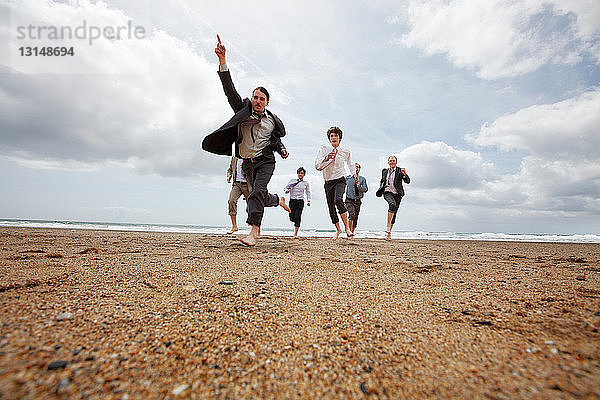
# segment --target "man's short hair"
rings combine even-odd
[[[256,90],[258,90],[262,92],[266,95],[266,99],[268,103],[270,97],[269,93],[265,87],[260,86],[256,88],[255,88],[253,92],[253,96]]]
[[[328,139],[330,138],[330,134],[333,132],[337,133],[338,136],[341,141],[343,134],[342,130],[338,127],[337,126],[333,126],[328,129],[327,134]]]
[[[306,175],[306,171],[303,167],[299,167],[297,170],[297,173],[304,172]]]
[[[394,158],[397,163],[397,157],[394,155],[390,155],[388,158],[388,163],[392,157],[393,158]]]

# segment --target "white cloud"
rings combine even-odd
[[[504,151],[517,150],[523,150],[550,160],[558,158],[570,158],[575,160],[583,158],[600,160],[600,88],[554,104],[535,105],[501,117],[489,124],[484,125],[478,134],[465,136],[466,140],[480,146],[497,146]]]
[[[574,215],[585,214],[597,215],[600,211],[598,204],[600,197],[600,135],[598,130],[600,126],[600,90],[594,90],[557,103],[532,106],[499,118],[488,125],[484,125],[478,134],[465,136],[466,140],[480,146],[495,146],[504,151],[519,150],[528,154],[522,160],[518,173],[504,176],[500,182],[492,183],[489,188],[501,188],[521,198],[517,203],[522,212],[534,213],[553,211]]]
[[[399,166],[406,166],[408,174],[418,183],[419,188],[442,188],[477,189],[482,187],[483,182],[493,177],[493,167],[491,163],[485,161],[480,154],[470,151],[456,149],[442,142],[430,142],[426,141],[406,148],[398,154]]]
[[[32,73],[46,71],[47,65],[37,64],[39,58],[29,58],[29,70],[24,73],[13,71],[0,75],[0,96],[2,136],[1,153],[9,157],[43,161],[28,165],[47,168],[63,163],[67,169],[78,163],[99,164],[109,162],[125,163],[142,172],[154,172],[169,176],[211,172],[211,156],[199,149],[202,138],[216,128],[230,113],[217,79],[215,66],[191,49],[188,44],[162,31],[153,31],[143,40],[99,40],[90,46],[79,44],[75,50],[86,49],[51,74]],[[94,3],[82,2],[83,6],[30,1],[11,5],[21,19],[45,23],[78,25],[79,21],[86,20],[88,24],[110,25],[114,26],[126,24],[129,18],[120,11],[108,7],[102,2]]]
[[[422,49],[427,55],[446,54],[451,62],[460,67],[474,69],[479,77],[489,79],[518,76],[535,70],[547,63],[574,63],[590,52],[600,63],[600,53],[598,45],[598,36],[600,28],[600,18],[593,19],[589,14],[600,16],[600,5],[592,1],[551,1],[533,0],[521,1],[499,0],[481,1],[475,0],[433,1],[411,0],[408,11],[410,31],[402,37],[401,42],[404,46]]]
[[[409,147],[397,155],[401,163],[406,169],[411,178],[411,184],[407,188],[407,196],[430,216],[448,214],[457,219],[464,218],[472,218],[474,213],[486,214],[484,210],[497,215],[543,216],[553,212],[559,213],[563,216],[599,215],[600,211],[600,161],[589,159],[575,159],[554,160],[531,156],[523,158],[519,172],[501,175],[495,172],[494,165],[486,160],[478,153],[466,150],[459,150],[442,142],[424,142]]]
[[[588,160],[561,160],[555,161],[542,159],[535,157],[525,157],[522,163],[521,169],[514,179],[519,185],[522,192],[527,194],[527,201],[523,204],[528,208],[534,210],[560,211],[577,213],[582,212],[600,213],[598,202],[600,198],[600,162]]]

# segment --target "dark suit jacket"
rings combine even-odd
[[[250,99],[246,98],[242,100],[235,88],[231,78],[230,71],[218,72],[226,96],[230,105],[235,113],[231,119],[215,131],[205,137],[202,143],[202,148],[209,152],[221,155],[232,155],[231,145],[235,142],[235,153],[236,157],[240,158],[238,146],[241,141],[241,134],[238,136],[238,125],[248,119],[252,113],[252,104]],[[263,155],[268,155],[275,151],[281,154],[285,148],[282,143],[281,138],[286,134],[284,125],[280,119],[274,114],[267,110],[264,110],[274,119],[275,127],[271,137],[271,142],[269,146],[263,150]]]
[[[403,174],[400,168],[396,166],[396,174],[394,180],[394,186],[399,195],[403,197],[405,193],[403,187],[402,181],[408,184],[410,183],[410,178],[407,174]],[[382,177],[380,182],[380,186],[376,193],[376,197],[381,197],[385,191],[385,187],[387,183],[387,179],[389,170],[389,168],[382,169]]]

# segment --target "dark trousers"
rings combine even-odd
[[[362,205],[361,200],[357,199],[354,199],[346,197],[345,204],[346,207],[348,211],[348,219],[353,221],[354,225],[354,227],[357,227],[358,217],[358,216],[360,212],[361,203]]]
[[[262,156],[251,159],[244,159],[242,166],[245,176],[249,180],[252,187],[252,191],[247,199],[248,214],[247,223],[250,225],[260,226],[264,213],[264,207],[274,207],[279,205],[279,198],[277,194],[272,194],[268,193],[267,186],[273,174],[275,167],[275,157],[271,154],[267,156]]]
[[[397,211],[400,205],[401,200],[403,196],[386,191],[383,196],[386,201],[387,201],[389,206],[388,211],[394,213],[391,223],[393,224],[395,223]]]
[[[339,222],[338,214],[337,216],[336,212],[336,206],[340,215],[348,211],[347,210],[344,204],[343,198],[346,188],[346,179],[343,177],[338,179],[325,182],[324,186],[326,197],[328,207],[330,216],[332,223],[335,224]]]
[[[294,222],[294,226],[296,227],[300,227],[301,221],[301,217],[304,205],[304,200],[302,199],[290,199],[289,204],[291,211],[289,214],[290,221]]]

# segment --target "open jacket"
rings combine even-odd
[[[406,174],[403,173],[399,167],[396,167],[396,174],[394,180],[394,186],[399,195],[403,197],[405,193],[403,187],[402,181],[408,184],[410,183],[410,177]],[[382,177],[380,182],[380,186],[376,193],[376,197],[381,197],[384,193],[387,181],[389,171],[389,167],[382,170]]]
[[[226,96],[231,107],[235,113],[233,117],[218,129],[204,138],[202,144],[202,148],[207,151],[215,154],[232,156],[231,145],[235,143],[235,156],[240,158],[238,146],[242,138],[239,129],[239,124],[246,121],[252,113],[252,104],[250,98],[244,98],[243,100],[235,88],[229,71],[222,72],[218,72]],[[282,122],[276,115],[265,109],[265,111],[273,118],[275,125],[274,131],[272,132],[270,145],[263,149],[263,155],[277,151],[280,155],[285,148],[281,139],[286,134],[284,126]]]

